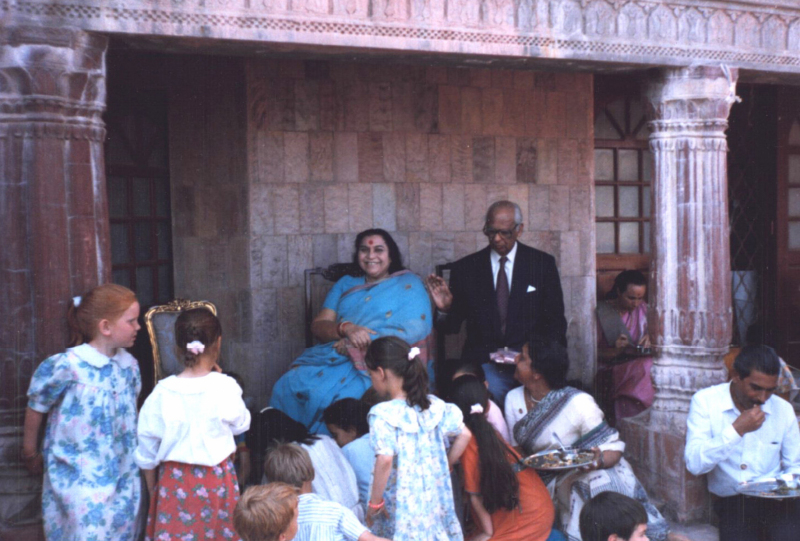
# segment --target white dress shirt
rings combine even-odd
[[[507,259],[505,266],[509,287],[509,293],[511,290],[512,279],[515,257],[518,244],[516,241],[510,252],[506,255]],[[500,266],[500,260],[501,256],[495,251],[492,249],[490,252],[490,258],[495,289],[497,285],[497,279]]]
[[[233,378],[216,372],[212,372],[204,376],[193,378],[168,377],[159,382],[142,407],[138,423],[138,446],[134,454],[134,459],[140,468],[150,470],[164,462],[170,461],[203,466],[214,466],[222,462],[236,450],[233,436],[249,430],[251,417],[242,399],[242,390]]]
[[[684,457],[688,471],[695,475],[708,474],[708,485],[710,492],[723,497],[736,495],[735,487],[738,483],[764,478],[773,478],[783,473],[800,473],[800,431],[793,407],[783,399],[773,395],[761,408],[766,415],[764,423],[758,430],[740,436],[733,426],[740,413],[734,404],[730,391],[730,383],[724,383],[698,391],[692,399],[687,424],[687,439]]]

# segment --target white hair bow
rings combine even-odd
[[[186,348],[187,350],[195,355],[198,355],[203,353],[205,349],[205,345],[201,342],[197,340],[187,343]]]
[[[409,351],[408,355],[408,359],[409,361],[413,361],[416,357],[420,355],[421,351],[418,347],[412,347]]]
[[[484,409],[481,404],[477,403],[471,406],[470,410],[470,414],[482,414],[484,413]]]

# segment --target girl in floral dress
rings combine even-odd
[[[250,427],[250,414],[243,401],[241,389],[234,379],[220,373],[218,363],[221,345],[221,324],[210,311],[201,308],[182,312],[175,323],[175,340],[185,368],[180,374],[160,381],[141,409],[138,431],[139,443],[135,453],[136,462],[144,471],[150,498],[146,540],[162,541],[239,540],[232,523],[233,512],[239,497],[239,488],[231,455],[236,451],[234,436],[245,432]]]
[[[376,456],[366,520],[376,535],[400,541],[462,541],[463,536],[454,508],[449,466],[459,459],[471,437],[471,433],[464,425],[461,411],[456,407],[428,394],[427,370],[419,357],[419,348],[412,348],[400,338],[389,336],[371,342],[366,357],[366,363],[374,389],[390,400],[373,406],[369,413],[370,441]],[[455,437],[448,453],[444,444],[447,437]]]
[[[23,439],[22,458],[28,470],[38,474],[44,470],[42,505],[45,535],[49,541],[64,540],[101,541],[109,540],[132,541],[136,538],[136,518],[141,496],[141,478],[133,457],[136,439],[137,398],[141,388],[141,380],[137,361],[124,348],[132,346],[138,331],[139,304],[133,292],[122,286],[107,284],[95,288],[82,297],[75,297],[69,304],[67,315],[71,348],[43,361],[34,373],[29,387]],[[42,454],[38,450],[37,437],[44,415],[49,412]]]

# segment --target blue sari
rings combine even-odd
[[[327,298],[324,307],[334,309],[337,323],[345,320],[373,330],[377,333],[372,339],[390,335],[400,337],[411,345],[426,340],[432,329],[431,301],[421,279],[409,271],[405,270],[394,273],[381,282],[365,283],[363,278],[343,277],[332,292],[345,281],[356,284],[342,293],[335,308],[331,305],[336,299]],[[322,417],[323,410],[337,400],[349,397],[360,398],[371,385],[368,373],[355,367],[352,359],[336,352],[333,341],[308,348],[295,360],[289,371],[280,378],[273,389],[270,405],[307,426],[311,432],[326,432]]]

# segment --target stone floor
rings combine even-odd
[[[710,524],[704,524],[682,525],[670,523],[670,527],[671,531],[684,536],[691,541],[719,541],[718,529],[714,526]]]

